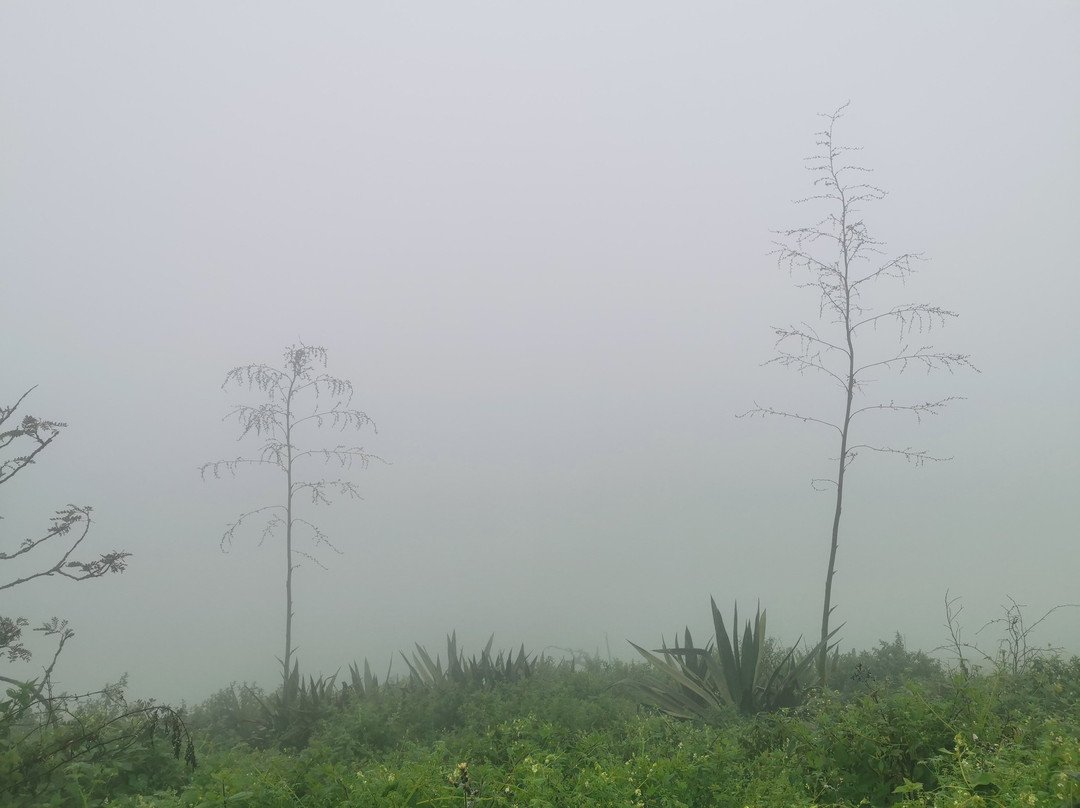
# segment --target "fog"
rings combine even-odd
[[[888,251],[925,254],[907,287],[881,286],[880,303],[931,302],[961,315],[930,337],[939,349],[968,353],[982,372],[884,378],[876,394],[889,401],[964,396],[935,418],[867,420],[869,438],[954,458],[917,468],[893,456],[860,456],[850,469],[834,592],[842,648],[867,648],[900,632],[914,649],[944,644],[944,597],[961,597],[964,637],[994,653],[1000,626],[975,633],[1015,597],[1030,624],[1056,604],[1078,602],[1080,325],[1076,238],[1080,181],[1080,4],[976,3],[304,3],[0,3],[0,308],[4,406],[37,384],[19,412],[69,423],[37,464],[0,489],[4,550],[39,532],[67,502],[94,506],[86,554],[122,549],[134,554],[124,574],[90,582],[39,581],[0,593],[0,614],[68,618],[75,631],[54,674],[61,689],[89,690],[128,674],[131,694],[197,702],[235,680],[274,686],[284,621],[283,542],[248,530],[223,554],[221,532],[241,512],[282,501],[282,480],[259,472],[202,481],[200,465],[257,451],[223,415],[257,397],[220,386],[231,367],[280,360],[297,340],[328,349],[328,373],[354,382],[354,401],[378,426],[359,435],[365,449],[387,460],[351,474],[364,498],[309,512],[339,548],[296,570],[294,636],[303,672],[329,674],[365,657],[380,674],[398,650],[444,651],[451,630],[468,656],[495,634],[495,647],[631,658],[628,639],[651,648],[685,626],[707,637],[711,594],[725,612],[768,609],[769,633],[787,642],[817,634],[834,498],[810,483],[832,473],[838,449],[828,431],[792,421],[735,418],[758,403],[837,418],[844,402],[824,382],[771,365],[774,327],[817,318],[817,301],[776,265],[772,231],[814,223],[813,211],[792,202],[813,192],[806,164],[826,113],[851,100],[836,132],[890,195],[863,214]],[[1078,610],[1058,610],[1030,638],[1079,652]],[[35,636],[33,663],[0,663],[5,676],[37,676],[53,651]],[[318,446],[343,442],[332,432],[309,437]]]

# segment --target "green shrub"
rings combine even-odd
[[[428,806],[539,806],[661,808],[787,808],[883,808],[1059,806],[1080,800],[1080,781],[1069,775],[1080,771],[1080,661],[1049,658],[1021,673],[975,676],[938,674],[933,664],[923,668],[898,640],[852,660],[878,666],[883,675],[860,693],[823,692],[797,708],[743,717],[733,712],[722,726],[675,719],[642,707],[614,683],[646,674],[646,666],[588,660],[584,665],[538,658],[529,676],[482,687],[448,681],[439,687],[379,686],[376,697],[345,698],[318,722],[307,748],[290,751],[210,744],[202,767],[178,786],[157,780],[140,797],[121,791],[109,803],[120,808],[270,807],[337,808]],[[66,795],[103,793],[93,782],[101,773],[85,768],[71,770]],[[224,695],[199,708],[233,709],[235,702]],[[902,682],[907,670],[922,683]]]
[[[912,651],[907,649],[902,635],[897,632],[892,642],[881,640],[875,649],[858,651],[852,650],[842,654],[834,653],[830,659],[829,686],[845,696],[857,696],[899,689],[909,684],[931,685],[944,683],[949,678],[941,662],[922,651]]]
[[[267,697],[264,691],[256,685],[234,683],[217,692],[195,707],[191,709],[188,722],[192,731],[199,733],[205,741],[215,747],[228,747],[243,743],[257,745],[257,740],[264,722],[263,703]]]
[[[60,696],[47,699],[44,704],[32,682],[7,691],[7,699],[0,699],[0,803],[6,806],[73,805],[99,804],[108,796],[149,792],[178,786],[186,780],[185,765],[195,767],[195,749],[181,714],[168,707],[145,701],[128,704],[118,686],[106,689],[94,698]]]

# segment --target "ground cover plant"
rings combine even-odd
[[[133,808],[192,808],[199,806],[305,806],[313,808],[356,806],[716,806],[731,808],[782,806],[1066,806],[1080,803],[1080,659],[1046,654],[1018,673],[1003,665],[965,671],[906,648],[900,636],[871,649],[830,655],[832,689],[808,691],[800,706],[747,713],[732,705],[705,718],[678,719],[641,700],[641,684],[659,673],[653,665],[575,656],[563,659],[517,652],[512,657],[528,661],[529,674],[504,678],[444,674],[458,666],[420,650],[444,676],[374,677],[367,666],[352,665],[347,677],[304,679],[293,704],[318,702],[311,714],[302,718],[303,732],[276,729],[265,714],[275,695],[244,685],[231,685],[185,714],[201,764],[193,771],[172,758],[169,740],[141,737],[121,754],[55,769],[49,786],[24,795],[14,788],[4,805],[106,805]],[[5,723],[5,774],[22,753]],[[464,672],[470,667],[453,634],[447,643]],[[82,722],[111,708],[100,704],[66,720]],[[471,659],[477,671],[493,660],[489,646]],[[772,674],[767,664],[760,673],[762,683]]]

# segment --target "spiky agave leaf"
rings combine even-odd
[[[680,649],[677,635],[675,636],[675,649],[663,649],[666,653],[675,655],[684,654],[683,662],[691,672],[703,680],[710,675],[709,660],[712,656],[710,646],[700,650],[694,646],[691,633],[688,627],[684,631],[684,646]]]
[[[511,664],[511,669],[515,678],[521,678],[531,676],[535,668],[536,660],[530,663],[525,651],[523,642],[519,648],[517,659]],[[512,653],[508,657],[508,664],[510,657]]]
[[[665,648],[660,652],[666,654],[664,659],[631,642],[633,647],[656,669],[666,674],[671,681],[653,680],[643,686],[632,681],[627,683],[632,687],[650,694],[661,708],[673,715],[678,711],[679,717],[703,717],[714,710],[723,709],[724,699],[717,689],[691,671],[670,653],[672,649]]]
[[[368,662],[365,657],[363,668],[363,675],[354,661],[349,667],[351,692],[358,698],[364,699],[376,697],[381,691],[378,677],[373,675]],[[385,682],[389,684],[390,670],[389,666]]]
[[[654,653],[662,653],[666,662],[677,664],[684,673],[712,690],[722,687],[723,675],[711,643],[704,648],[695,647],[690,631],[687,627],[684,632],[685,647],[679,647],[677,634],[674,647],[670,649],[663,640],[661,649],[654,649]],[[722,699],[725,695],[718,690],[717,696]]]
[[[731,699],[742,713],[754,712],[754,690],[764,637],[765,615],[759,607],[753,624],[747,621],[742,640],[741,647],[736,633],[733,638],[729,635],[715,600],[710,598],[718,652],[724,681]],[[738,614],[736,602],[734,612],[734,627],[737,632]]]
[[[434,662],[431,658],[426,649],[417,645],[419,657],[419,661],[423,666],[428,675],[428,679],[432,684],[437,685],[444,683],[446,679],[445,673],[442,668],[440,656],[437,654]]]
[[[725,706],[724,700],[711,700],[709,690],[695,691],[695,681],[682,679],[680,668],[676,665],[670,668],[657,668],[669,675],[665,678],[647,677],[643,679],[631,679],[623,680],[620,685],[637,694],[640,700],[657,708],[666,714],[676,718],[716,721]],[[644,651],[645,658],[654,666],[668,664]],[[645,650],[638,647],[639,654]]]
[[[440,686],[445,683],[446,678],[441,665],[441,661],[438,657],[433,661],[427,651],[420,644],[415,644],[416,651],[413,656],[413,662],[400,652],[402,657],[410,671],[410,678],[413,683],[420,686],[435,687]]]
[[[491,649],[495,634],[491,634],[478,660],[474,654],[463,667],[463,681],[472,686],[484,688],[492,685],[499,677],[498,665],[491,658]]]
[[[685,693],[671,687],[666,683],[656,679],[633,680],[629,679],[619,683],[625,688],[636,693],[639,700],[655,707],[664,713],[672,717],[687,720],[713,720],[713,716],[707,706],[693,700]],[[717,705],[716,714],[721,710],[723,706]]]
[[[711,648],[683,648],[677,647],[669,648],[665,645],[657,651],[665,653],[665,659],[669,661],[674,660],[684,673],[716,692],[717,698],[727,702],[732,701],[724,683],[721,667]]]
[[[422,685],[425,684],[424,680],[420,673],[417,669],[402,652],[398,651],[410,672],[410,682],[414,684],[418,684]]]
[[[459,653],[457,649],[456,636],[456,629],[447,638],[447,653],[448,659],[447,664],[446,677],[449,681],[460,684],[465,682],[466,676],[463,665],[463,657]]]

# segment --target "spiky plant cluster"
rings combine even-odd
[[[522,644],[517,653],[500,651],[496,657],[491,652],[494,636],[490,637],[478,659],[474,656],[466,660],[463,652],[458,651],[455,630],[447,639],[447,661],[445,670],[438,655],[433,660],[427,650],[418,644],[412,660],[401,655],[409,669],[410,675],[409,680],[412,685],[435,688],[453,685],[482,689],[504,682],[512,682],[531,676],[537,660],[529,660]]]
[[[730,636],[715,600],[711,600],[715,637],[704,648],[695,646],[688,627],[684,633],[684,644],[680,647],[677,635],[673,648],[662,641],[662,647],[651,652],[635,644],[630,643],[662,676],[626,682],[642,699],[674,717],[716,722],[731,708],[743,714],[766,712],[799,705],[802,695],[800,679],[816,658],[817,647],[796,658],[798,641],[770,671],[764,665],[766,646],[766,613],[759,608],[753,621],[747,620],[741,642],[737,633]],[[737,630],[738,614],[736,603],[733,625]],[[837,629],[828,636],[826,643],[836,633]]]

